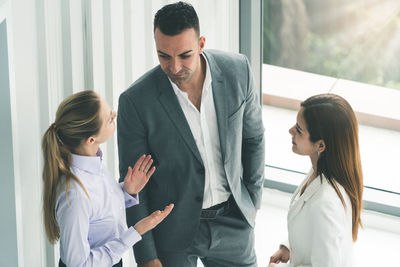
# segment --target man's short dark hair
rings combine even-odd
[[[154,19],[154,32],[158,28],[163,34],[171,36],[177,35],[184,31],[184,30],[193,28],[196,32],[199,37],[200,33],[199,20],[195,10],[192,5],[184,2],[178,2],[172,4],[166,5],[156,12]]]

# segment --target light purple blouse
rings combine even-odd
[[[139,203],[138,194],[134,198],[123,190],[123,183],[118,184],[102,163],[102,154],[100,149],[95,157],[86,156],[73,155],[71,170],[80,180],[85,187],[90,197],[90,200],[80,185],[76,182],[71,180],[68,193],[68,199],[66,198],[65,187],[61,185],[55,208],[56,218],[60,232],[60,255],[61,259],[68,267],[83,266],[109,267],[119,262],[124,252],[131,247],[137,242],[141,240],[141,237],[133,227],[127,228],[125,208],[130,207]]]

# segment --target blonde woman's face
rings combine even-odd
[[[107,102],[103,97],[100,97],[100,115],[101,127],[99,132],[95,137],[96,142],[100,144],[106,142],[113,134],[115,130],[115,120],[117,116],[117,113],[113,110],[111,108]]]

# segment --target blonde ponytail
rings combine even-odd
[[[67,98],[61,103],[57,111],[56,117],[56,121],[47,129],[42,138],[42,149],[44,161],[43,172],[43,207],[44,225],[48,239],[51,243],[55,243],[60,237],[58,224],[55,215],[55,207],[58,195],[58,191],[61,184],[65,184],[66,197],[68,201],[68,190],[71,179],[77,182],[83,189],[88,197],[90,197],[86,189],[80,180],[72,173],[70,169],[72,161],[72,152],[87,138],[98,133],[100,129],[101,124],[99,116],[100,102],[98,95],[92,91],[82,91]]]

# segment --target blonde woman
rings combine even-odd
[[[82,91],[65,99],[58,108],[55,121],[47,130],[42,139],[42,147],[44,159],[43,178],[44,185],[43,200],[44,221],[47,237],[52,244],[60,239],[60,258],[59,266],[66,266],[70,267],[79,266],[122,266],[121,260],[123,253],[139,241],[144,233],[152,229],[164,219],[172,210],[173,204],[168,205],[163,211],[157,210],[149,216],[141,220],[133,227],[127,228],[125,208],[138,204],[139,200],[138,193],[145,185],[155,170],[152,166],[153,161],[150,155],[140,157],[134,166],[128,168],[124,182],[118,184],[102,163],[102,153],[98,145],[107,141],[115,131],[115,119],[117,115],[103,98],[92,91]]]
[[[346,100],[332,93],[313,96],[301,103],[301,108],[297,116],[297,122],[289,131],[292,137],[292,149],[294,153],[310,157],[312,169],[297,189],[292,198],[288,214],[288,241],[280,245],[280,249],[271,256],[269,267],[275,266],[312,267],[353,267],[352,250],[353,244],[357,239],[358,229],[361,224],[360,215],[362,204],[363,182],[359,150],[358,135],[358,125],[354,112]]]

